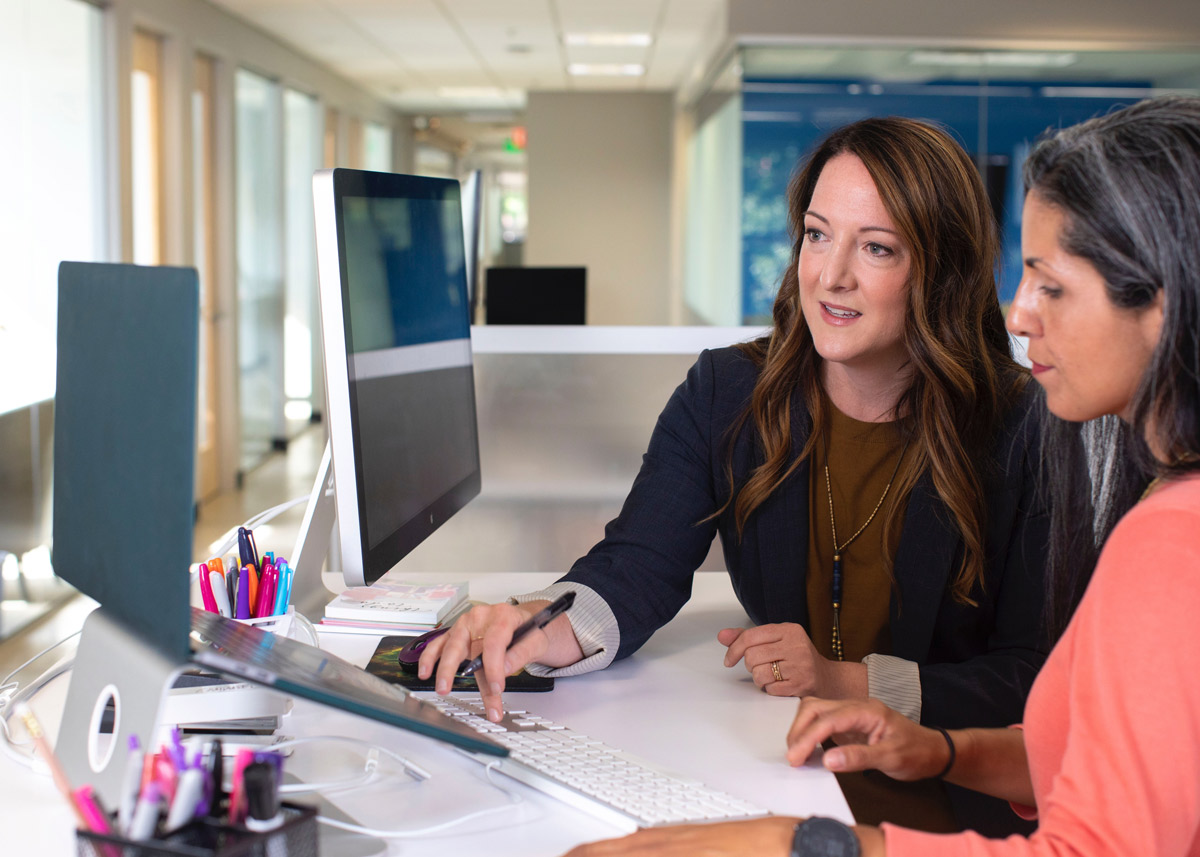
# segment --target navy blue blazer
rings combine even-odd
[[[751,360],[733,347],[702,353],[659,417],[639,473],[618,517],[607,525],[604,539],[574,565],[563,580],[584,583],[606,599],[620,627],[619,659],[633,653],[689,599],[693,576],[718,532],[736,595],[755,624],[793,622],[808,626],[805,579],[809,530],[809,468],[806,462],[754,512],[739,540],[731,509],[707,521],[730,494],[726,473],[729,431],[734,430],[733,479],[738,485],[762,459],[750,424],[734,427],[750,398],[759,371]],[[927,473],[920,478],[910,496],[895,562],[890,627],[894,655],[919,663],[922,692],[922,721],[947,727],[1003,726],[1021,721],[1026,696],[1049,648],[1042,625],[1043,575],[1048,519],[1037,492],[1037,420],[1030,412],[1037,394],[1031,386],[997,429],[993,449],[978,451],[986,461],[986,574],[973,608],[954,601],[948,585],[963,558],[963,544]],[[811,421],[797,396],[792,434],[797,454],[810,432]]]

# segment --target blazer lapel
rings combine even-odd
[[[807,565],[809,513],[808,490],[809,468],[805,461],[760,509],[756,526],[759,545],[759,558],[768,622],[797,622],[807,627],[808,617],[804,569]]]
[[[765,606],[769,623],[796,622],[808,628],[808,616],[805,577],[809,545],[809,462],[804,460],[781,487],[775,491],[760,508],[756,524]],[[792,458],[800,454],[811,430],[810,417],[798,392],[792,397]]]
[[[906,511],[903,529],[894,564],[896,586],[891,603],[892,650],[895,656],[920,662],[926,660],[938,614],[960,540],[957,531],[948,520],[948,512],[937,495],[929,475],[925,473],[913,488]]]

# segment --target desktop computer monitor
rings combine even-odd
[[[330,529],[314,507],[328,501],[329,476],[333,487],[341,568],[347,586],[366,585],[378,579],[479,492],[481,483],[469,317],[468,275],[460,185],[454,180],[339,169],[316,172],[313,184],[329,439],[329,450],[310,502],[302,539],[320,542]],[[297,549],[297,573],[309,573],[301,566],[323,563],[325,550]]]
[[[539,266],[513,266],[509,267],[490,267],[487,271],[485,302],[485,322],[490,325],[573,325],[586,323],[586,268],[581,266],[561,267]]]
[[[468,173],[461,181],[461,192],[468,292],[470,299],[469,319],[473,324],[477,317],[477,308],[479,304],[480,284],[479,265],[482,236],[482,206],[483,200],[482,171],[477,169]]]
[[[199,300],[198,278],[194,269],[62,262],[59,271],[54,481],[54,572],[101,603],[86,621],[79,644],[56,749],[71,780],[91,783],[103,799],[114,805],[121,794],[125,756],[114,752],[136,734],[146,746],[158,730],[166,692],[182,668],[193,664],[486,753],[503,756],[506,751],[412,695],[315,648],[208,613],[189,609],[188,565],[192,557]],[[101,715],[110,702],[114,713],[110,733],[98,734]],[[473,413],[466,423],[473,439]]]

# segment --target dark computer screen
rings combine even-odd
[[[519,267],[488,267],[486,285],[486,324],[586,324],[586,267],[545,267],[523,266]]]
[[[338,169],[318,174],[315,183],[321,299],[330,436],[344,575],[351,584],[376,580],[479,491],[480,479],[461,201],[456,181]],[[336,245],[336,274],[326,255]]]

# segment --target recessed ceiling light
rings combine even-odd
[[[908,61],[915,65],[954,67],[980,67],[984,66],[1001,67],[1059,68],[1074,64],[1077,60],[1076,54],[1059,52],[989,51],[952,51],[918,50],[909,54]]]
[[[620,64],[570,63],[567,70],[569,74],[575,76],[640,76],[645,74],[645,67],[640,64]]]
[[[643,47],[647,47],[652,44],[653,39],[649,33],[619,33],[597,32],[595,33],[569,33],[564,36],[564,43],[571,46]]]
[[[437,94],[444,98],[498,98],[502,96],[502,91],[496,87],[479,87],[464,86],[460,87],[441,87],[437,89]]]

